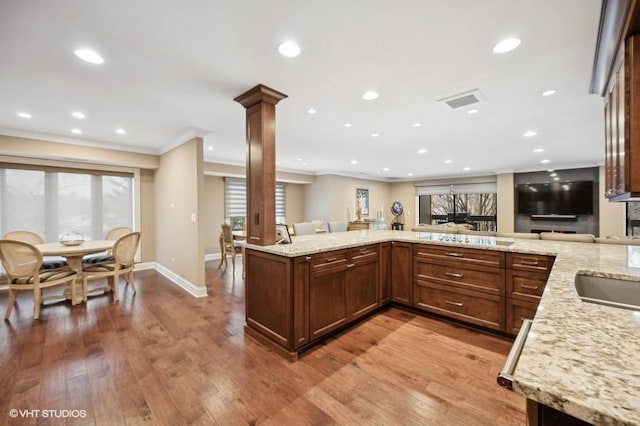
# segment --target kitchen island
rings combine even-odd
[[[402,256],[395,259],[391,245],[403,248],[436,246],[468,249],[488,253],[523,254],[537,256],[556,256],[529,335],[514,373],[513,389],[528,398],[594,424],[640,424],[640,317],[637,312],[582,302],[574,289],[574,279],[577,272],[640,281],[640,255],[638,247],[455,235],[443,235],[413,232],[372,230],[296,237],[292,244],[273,246],[249,246],[247,250],[247,331],[262,340],[272,342],[293,359],[302,350],[326,333],[341,329],[349,325],[351,320],[373,312],[385,304],[384,295],[387,288],[392,290],[389,299],[393,299],[394,280],[404,279],[401,268],[392,269],[396,261],[403,261],[404,267],[411,268],[413,264]],[[315,311],[308,303],[315,290],[310,284],[314,278],[320,284],[332,286],[329,293],[319,293],[322,308]],[[355,289],[345,306],[336,306],[330,302],[331,291],[349,293],[350,286]],[[380,284],[375,295],[356,279],[363,275],[375,274]],[[344,273],[339,280],[326,278],[343,267]],[[323,322],[324,314],[341,319],[332,323]],[[349,270],[365,267],[350,277]],[[342,258],[334,255],[322,257],[325,253],[339,253]],[[374,257],[379,260],[373,268],[370,261]],[[321,327],[309,327],[316,320]],[[323,263],[314,263],[313,259],[324,259]],[[333,264],[330,268],[323,269],[323,264]],[[312,279],[313,266],[318,267]],[[390,259],[391,265],[385,264],[384,259]]]

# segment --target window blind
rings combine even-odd
[[[247,196],[246,185],[246,179],[225,177],[225,218],[238,217],[247,217],[246,200]],[[275,191],[275,216],[279,218],[286,218],[286,183],[280,182],[276,182]]]

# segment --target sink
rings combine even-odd
[[[575,278],[575,287],[577,292],[581,299],[585,302],[595,303],[619,308],[640,311],[640,281],[635,281],[605,277],[577,274]]]

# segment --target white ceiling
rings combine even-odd
[[[424,178],[538,170],[603,164],[604,155],[603,102],[598,96],[588,94],[602,0],[402,0],[327,0],[318,2],[246,0],[240,1],[184,0],[87,1],[59,0],[0,1],[0,133],[34,136],[159,154],[191,134],[205,135],[205,160],[243,165],[245,159],[244,108],[232,99],[260,82],[290,96],[277,105],[277,159],[280,169],[317,173],[334,173],[388,179]],[[437,99],[478,88],[487,97],[475,115],[449,109]],[[106,59],[102,66],[91,65],[77,59],[71,51],[81,47],[92,47]],[[522,39],[519,49],[500,55],[492,54],[494,44],[508,36]],[[303,50],[297,58],[284,58],[276,51],[279,42],[295,39]],[[378,100],[364,101],[360,95],[370,88],[380,93]],[[88,116],[80,122],[69,115],[78,109]],[[34,118],[22,120],[15,113],[27,110]],[[542,98],[541,91],[555,88],[558,94]],[[69,132],[74,126],[83,130],[80,140]],[[533,139],[521,136],[527,129],[539,132]],[[125,127],[127,135],[116,135],[115,127]],[[306,112],[310,107],[319,111],[314,116]],[[545,148],[544,153],[532,153],[534,148]]]

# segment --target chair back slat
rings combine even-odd
[[[5,240],[0,240],[0,259],[7,274],[11,279],[27,277],[37,275],[42,265],[42,256],[38,250],[32,245],[28,243],[20,241],[3,239]]]
[[[116,263],[129,265],[133,263],[140,239],[140,232],[131,232],[119,238],[114,244],[113,249],[113,253]]]
[[[45,242],[42,236],[36,233],[29,231],[19,230],[17,231],[12,231],[5,234],[3,238],[8,240],[12,240],[25,242],[34,245],[42,244]]]
[[[123,226],[121,227],[117,227],[110,230],[105,234],[105,240],[116,240],[123,236],[132,232],[132,229],[128,227]]]
[[[227,244],[232,244],[233,242],[233,235],[231,227],[229,224],[224,223],[221,225],[224,241]]]

